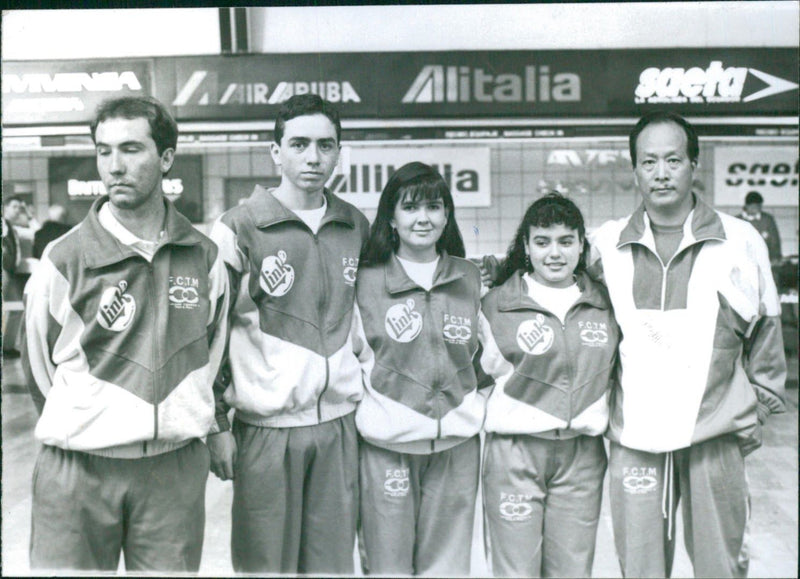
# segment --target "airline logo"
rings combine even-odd
[[[142,86],[134,71],[89,72],[59,73],[52,75],[46,73],[2,74],[2,92],[6,94],[10,93],[23,94],[99,92],[118,92],[126,89],[130,91],[142,91]]]
[[[403,303],[394,305],[387,310],[385,317],[385,329],[388,335],[394,340],[401,343],[408,343],[414,340],[421,332],[423,326],[423,322],[421,314],[414,310],[416,304],[412,298]]]
[[[279,250],[276,255],[265,257],[262,262],[259,280],[260,287],[269,295],[275,297],[279,297],[288,293],[292,287],[295,277],[295,273],[293,267],[287,263],[287,255],[285,251]]]
[[[231,82],[226,85],[220,84],[217,72],[205,70],[195,70],[181,87],[172,103],[173,106],[246,105],[273,105],[280,104],[295,95],[311,93],[316,94],[327,100],[336,103],[361,102],[361,98],[350,82],[346,80],[296,81],[279,81],[272,87],[264,82]]]
[[[128,328],[133,320],[134,315],[136,311],[136,303],[134,297],[126,292],[128,286],[127,281],[122,280],[115,286],[107,288],[102,294],[96,318],[97,321],[104,329],[116,332],[120,332]]]
[[[798,84],[753,68],[732,66],[724,67],[722,61],[711,61],[707,68],[694,67],[687,69],[676,67],[659,68],[655,67],[646,68],[640,73],[639,82],[635,90],[635,100],[636,104],[647,103],[657,104],[704,103],[747,103],[797,89]],[[745,95],[745,82],[753,76],[767,86]]]
[[[422,68],[403,97],[401,102],[405,104],[496,102],[529,103],[558,101],[581,101],[581,79],[577,74],[570,72],[552,73],[550,65],[527,65],[521,73],[507,72],[497,73],[493,70],[487,72],[484,68],[464,66],[449,66],[438,64],[429,64]]]

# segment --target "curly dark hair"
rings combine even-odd
[[[548,227],[561,224],[568,228],[578,230],[579,239],[583,242],[583,248],[575,272],[586,270],[589,250],[589,245],[585,238],[585,226],[582,213],[575,203],[566,197],[556,192],[551,192],[532,202],[526,211],[513,239],[508,249],[506,257],[502,263],[494,285],[499,286],[507,280],[518,270],[530,273],[534,270],[526,256],[525,248],[529,240],[531,227]]]

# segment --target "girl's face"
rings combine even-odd
[[[398,256],[405,259],[422,263],[433,261],[436,257],[436,250],[435,246],[442,234],[448,218],[447,211],[441,198],[430,200],[423,199],[411,200],[403,193],[395,207],[393,217],[390,223],[396,229],[399,239]]]
[[[533,268],[533,278],[538,282],[548,287],[561,288],[570,286],[573,282],[573,274],[578,264],[583,248],[583,241],[580,237],[577,229],[572,229],[562,224],[555,224],[549,227],[532,226],[529,231],[529,238],[525,248]]]

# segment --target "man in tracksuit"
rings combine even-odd
[[[27,333],[24,353],[34,401],[41,415],[34,433],[42,445],[34,473],[30,556],[32,569],[116,572],[123,551],[127,571],[195,572],[199,569],[204,529],[204,494],[209,471],[209,454],[201,439],[215,426],[213,386],[226,340],[227,273],[215,245],[191,225],[162,194],[162,177],[172,167],[177,140],[177,125],[162,104],[151,98],[129,97],[103,102],[91,127],[99,173],[108,194],[97,200],[82,223],[48,246],[25,291]]]
[[[352,574],[358,499],[357,447],[354,411],[363,394],[359,362],[353,354],[350,335],[359,254],[368,233],[368,221],[357,209],[323,189],[338,160],[341,128],[337,111],[315,94],[292,96],[280,109],[270,154],[283,173],[279,187],[269,190],[257,186],[250,198],[224,214],[211,230],[229,270],[232,297],[230,311],[231,334],[221,378],[224,394],[217,411],[223,421],[229,407],[235,408],[233,433],[228,431],[209,437],[213,472],[223,480],[233,478],[232,559],[236,572],[273,573]]]
[[[714,210],[691,191],[698,160],[698,138],[692,126],[677,114],[658,112],[643,117],[629,136],[635,183],[644,202],[630,217],[606,223],[593,234],[594,262],[589,268],[604,278],[623,337],[620,344],[621,384],[612,394],[610,425],[610,491],[615,540],[623,574],[628,577],[669,576],[674,552],[674,519],[678,501],[682,500],[686,546],[697,576],[738,577],[747,575],[746,529],[750,511],[744,456],[760,445],[761,427],[770,414],[784,411],[785,362],[780,329],[780,309],[765,243],[753,226]]]

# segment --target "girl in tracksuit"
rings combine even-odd
[[[393,173],[381,195],[377,215],[361,257],[356,288],[354,349],[361,363],[365,394],[355,414],[360,438],[359,457],[362,563],[367,574],[468,575],[474,513],[479,477],[480,444],[478,434],[484,420],[485,404],[473,366],[478,350],[477,330],[481,282],[479,269],[464,258],[465,248],[455,220],[452,196],[443,178],[428,165],[413,161]]]
[[[487,408],[483,477],[487,556],[495,576],[574,577],[591,575],[606,459],[602,436],[608,424],[608,395],[615,372],[619,333],[605,289],[585,274],[587,247],[583,218],[575,203],[554,192],[535,201],[526,212],[504,262],[495,288],[483,298],[479,329],[483,350],[480,366],[496,380]]]

